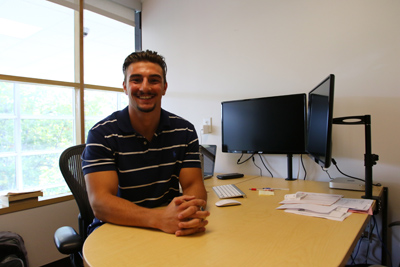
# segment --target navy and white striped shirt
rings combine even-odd
[[[85,151],[82,156],[82,163],[84,175],[95,172],[113,170],[117,172],[119,181],[118,196],[128,200],[138,205],[151,208],[160,206],[170,202],[175,197],[179,195],[179,175],[182,168],[192,167],[201,168],[198,138],[193,125],[184,119],[162,109],[159,126],[151,142],[135,131],[130,122],[128,108],[115,112],[95,125],[89,132]]]

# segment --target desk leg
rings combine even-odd
[[[388,231],[388,188],[384,186],[383,190],[383,194],[381,199],[382,211],[382,249],[381,264],[385,266],[387,265],[387,261],[388,245],[388,237],[387,239]]]

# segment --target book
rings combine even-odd
[[[38,201],[38,197],[41,196],[43,196],[43,191],[41,190],[36,190],[34,191],[30,191],[14,192],[10,192],[5,195],[0,196],[0,200],[2,201],[2,205],[5,206],[9,206],[10,204],[24,200]]]

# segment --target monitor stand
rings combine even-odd
[[[355,179],[343,177],[339,178],[332,179],[329,183],[329,187],[333,189],[341,189],[359,191],[365,191],[365,183],[362,182]]]
[[[293,162],[292,160],[293,154],[287,154],[287,170],[288,174],[286,179],[284,180],[288,180],[291,181],[298,180],[293,178],[293,170],[292,172],[293,168]]]
[[[371,149],[371,115],[365,115],[363,116],[354,116],[337,118],[333,119],[333,124],[350,124],[348,125],[364,124],[365,128],[365,152],[364,156],[365,176],[365,194],[362,198],[369,199],[375,199],[372,195],[373,181],[372,167],[374,166],[379,159],[379,156],[375,154],[372,154]]]

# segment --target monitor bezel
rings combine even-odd
[[[280,154],[284,155],[291,154],[305,154],[306,142],[306,138],[307,124],[306,126],[307,118],[307,94],[303,93],[299,93],[297,94],[270,96],[257,98],[245,99],[237,100],[225,101],[221,103],[221,130],[222,152],[227,153],[232,153],[253,154]],[[283,150],[279,151],[269,150],[236,150],[230,149],[225,146],[224,137],[224,129],[223,125],[224,121],[223,109],[223,105],[227,103],[239,102],[252,101],[256,101],[264,99],[269,99],[285,97],[289,97],[294,96],[303,97],[303,101],[304,105],[303,110],[303,122],[302,120],[303,128],[303,141],[302,148],[300,149],[287,150],[283,151]]]
[[[319,165],[324,168],[329,168],[331,164],[332,154],[332,138],[333,118],[334,96],[335,78],[335,74],[331,74],[309,92],[308,97],[307,125],[306,146],[306,151],[311,158]],[[328,109],[326,131],[325,142],[325,155],[319,155],[314,151],[310,151],[309,147],[310,141],[309,135],[310,129],[310,120],[312,120],[312,113],[311,115],[312,107],[312,94],[315,94],[321,86],[328,82],[329,83],[328,96]]]

